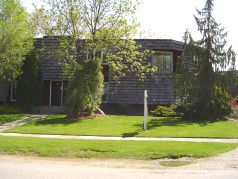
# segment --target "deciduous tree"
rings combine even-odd
[[[33,45],[33,31],[29,23],[28,14],[26,13],[19,0],[1,0],[0,3],[0,61],[0,81],[5,81],[6,83],[15,79],[22,72],[21,67],[25,58],[26,54],[29,52]],[[7,92],[7,87],[6,90]]]
[[[79,65],[85,66],[85,60],[94,60],[98,57],[102,59],[100,63],[104,62],[108,64],[110,68],[110,74],[116,79],[122,76],[132,73],[141,79],[145,79],[145,73],[151,71],[150,64],[146,63],[142,65],[142,63],[146,58],[149,53],[148,51],[142,51],[133,39],[137,32],[137,28],[138,24],[134,21],[133,15],[139,3],[137,1],[119,0],[46,0],[47,6],[37,10],[43,12],[51,19],[51,35],[55,35],[60,36],[59,41],[62,43],[55,54],[60,61],[65,72],[71,72],[76,70]],[[101,92],[91,91],[91,93],[99,93],[96,95],[91,94],[91,96],[101,96]],[[96,63],[91,63],[91,65],[96,65]]]

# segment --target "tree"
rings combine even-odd
[[[65,73],[69,74],[77,70],[78,65],[87,66],[85,63],[85,59],[96,61],[97,57],[103,57],[100,63],[104,62],[108,64],[110,68],[110,72],[116,80],[121,76],[133,73],[141,79],[145,79],[145,73],[150,71],[151,64],[147,64],[142,65],[142,61],[144,61],[149,53],[148,51],[142,51],[133,39],[133,38],[137,32],[137,27],[138,25],[132,17],[138,5],[138,1],[118,0],[45,0],[48,9],[41,8],[36,11],[46,14],[46,22],[49,17],[50,19],[51,29],[49,33],[49,28],[44,31],[49,34],[59,36],[60,45],[57,52],[53,54],[59,58]],[[39,24],[41,29],[44,29],[43,25]],[[93,91],[91,91],[91,96],[95,96]],[[79,78],[73,78],[75,79],[82,80]],[[98,83],[102,83],[99,79]],[[97,65],[93,63],[90,65]]]
[[[194,40],[189,32],[186,32],[184,37],[185,41],[185,50],[184,57],[179,62],[175,79],[175,85],[177,90],[177,94],[182,103],[184,115],[187,117],[195,117],[201,120],[214,120],[222,118],[230,113],[231,109],[228,103],[229,97],[229,88],[234,79],[235,59],[236,55],[231,46],[227,51],[226,48],[227,43],[225,39],[227,35],[223,28],[220,28],[220,24],[217,23],[212,15],[213,7],[213,0],[207,0],[205,6],[201,11],[197,9],[197,12],[200,17],[194,16],[198,27],[198,31],[202,34],[202,39],[197,41]],[[185,65],[185,58],[189,59],[189,65]],[[229,67],[230,71],[226,71]]]
[[[8,82],[15,80],[17,76],[21,74],[21,67],[25,58],[25,55],[29,52],[33,45],[33,30],[30,25],[28,19],[28,15],[24,9],[21,5],[19,0],[1,0],[0,5],[0,42],[1,40],[0,47],[0,81]],[[6,90],[7,92],[7,87]]]
[[[22,67],[22,72],[23,72],[17,79],[17,103],[21,106],[26,108],[27,109],[31,109],[35,106],[39,104],[41,97],[41,83],[40,62],[37,54],[35,50],[32,50],[26,57],[26,58]]]
[[[92,115],[94,111],[100,104],[102,96],[103,84],[103,75],[101,70],[101,66],[100,59],[97,58],[96,60],[87,60],[83,66],[79,65],[78,65],[76,70],[74,73],[74,80],[72,84],[69,89],[68,93],[67,104],[69,112],[74,115],[74,114],[78,114],[79,112],[83,112],[85,111]]]

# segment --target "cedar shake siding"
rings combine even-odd
[[[172,40],[158,39],[137,39],[135,40],[142,48],[142,50],[148,49],[152,51],[159,52],[168,52],[172,54],[173,60],[171,65],[172,69],[171,73],[167,74],[159,73],[155,73],[151,75],[147,74],[147,79],[143,82],[138,81],[136,77],[130,76],[120,78],[120,81],[115,81],[111,75],[110,77],[110,70],[108,67],[104,67],[104,75],[109,75],[104,78],[105,83],[104,84],[107,88],[104,95],[103,100],[103,104],[143,104],[143,96],[144,90],[148,90],[148,105],[167,105],[175,103],[175,99],[173,86],[171,80],[171,78],[176,69],[176,65],[178,56],[182,54],[183,50],[183,44],[180,42]],[[43,38],[36,38],[34,44],[37,50],[39,48],[39,56],[41,68],[42,84],[42,100],[41,102],[42,106],[62,106],[65,99],[66,90],[69,84],[70,86],[70,79],[68,80],[63,79],[63,72],[61,67],[58,63],[58,58],[50,54],[52,48],[56,48],[59,44],[57,37],[45,37]],[[0,100],[4,102],[4,95],[0,83]],[[153,55],[144,62],[145,63],[152,63],[153,59]]]
[[[138,81],[136,77],[130,76],[125,77],[121,78],[119,82],[114,81],[112,77],[110,77],[108,88],[108,103],[119,104],[143,104],[144,98],[143,99],[144,90],[148,90],[148,105],[167,105],[172,104],[176,102],[175,98],[174,91],[171,79],[173,75],[173,72],[175,72],[178,56],[182,54],[183,50],[183,44],[180,42],[172,40],[154,39],[140,39],[136,40],[137,44],[141,45],[143,49],[148,49],[154,51],[168,52],[172,52],[173,56],[173,65],[172,73],[166,74],[155,73],[151,75],[148,74],[146,80],[143,82]],[[147,59],[146,63],[152,63],[152,56]]]
[[[148,49],[152,51],[159,52],[168,52],[172,53],[173,59],[172,66],[173,68],[171,74],[166,74],[156,73],[152,75],[147,75],[146,81],[142,82],[138,81],[136,77],[132,76],[123,77],[118,81],[113,80],[113,78],[110,74],[110,68],[109,71],[109,77],[103,79],[107,79],[104,84],[107,88],[106,92],[106,96],[103,101],[103,103],[114,104],[143,104],[143,96],[144,90],[148,90],[148,104],[168,105],[175,103],[175,99],[173,87],[171,80],[172,75],[175,70],[178,56],[182,54],[183,50],[183,44],[180,42],[172,40],[158,39],[136,39],[137,44],[141,45],[142,50]],[[47,106],[52,106],[52,103],[48,99],[55,95],[51,92],[50,94],[50,88],[54,81],[62,81],[63,75],[61,67],[58,63],[58,59],[52,56],[47,56],[48,51],[58,45],[57,37],[46,37],[42,38],[35,39],[35,45],[37,49],[41,49],[43,46],[43,51],[39,51],[39,56],[41,63],[41,68],[43,84],[43,96],[42,105]],[[152,63],[153,56],[151,56],[143,63]],[[48,84],[51,82],[52,84]]]
[[[36,49],[39,49],[39,53],[38,53],[40,61],[41,69],[42,80],[62,80],[63,78],[63,72],[61,67],[58,63],[58,58],[57,60],[54,56],[50,55],[50,49],[57,47],[59,44],[58,40],[54,36],[54,38],[45,37],[43,38],[39,38],[35,39],[35,41],[34,45]]]

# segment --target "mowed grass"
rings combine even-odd
[[[2,124],[13,121],[23,118],[29,116],[29,114],[0,114],[0,124]]]
[[[236,148],[238,144],[216,143],[203,143],[187,142],[145,141],[114,141],[92,140],[77,140],[55,139],[30,138],[16,137],[6,137],[0,136],[0,154],[15,155],[23,155],[32,156],[49,157],[72,158],[122,158],[126,159],[149,160],[165,158],[176,158],[187,157],[198,158],[214,156],[231,150]]]
[[[170,118],[148,117],[147,121],[147,131],[143,131],[143,116],[118,116],[114,115],[105,117],[89,119],[74,120],[64,119],[65,115],[52,115],[43,119],[37,120],[16,128],[5,131],[6,132],[24,133],[41,134],[53,134],[76,135],[109,136],[115,136],[130,137],[134,136],[141,137],[187,137],[192,138],[196,137],[209,138],[238,138],[238,122],[229,121],[211,122],[192,122],[184,121],[174,118]]]

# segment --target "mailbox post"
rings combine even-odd
[[[147,94],[147,90],[144,90],[144,129],[146,132],[147,128],[147,120],[148,112],[147,101],[148,95]]]

